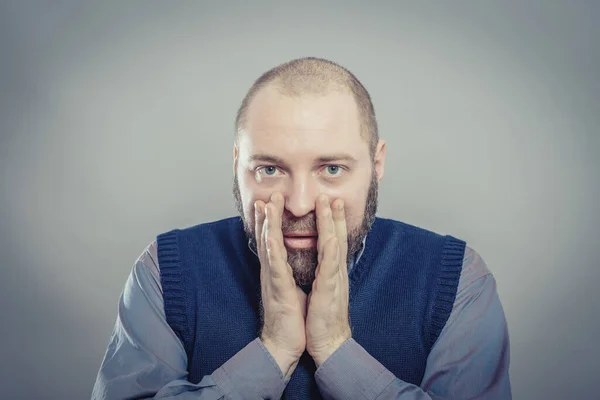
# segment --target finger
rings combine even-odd
[[[319,265],[318,278],[327,280],[336,277],[339,271],[339,250],[338,239],[334,236],[329,240],[328,240],[324,247],[323,256],[322,260]]]
[[[284,201],[283,197],[280,192],[276,192],[271,195],[269,203],[267,205],[270,209],[269,208],[270,222],[269,226],[270,228],[269,237],[273,238],[276,241],[285,249],[283,236],[282,231],[282,218],[284,206]]]
[[[261,257],[261,254],[264,250],[263,232],[263,228],[265,217],[264,206],[265,208],[265,204],[262,200],[258,200],[254,202],[255,218],[255,229],[256,245],[259,258]]]
[[[283,195],[279,192],[273,192],[270,198],[270,202],[274,204],[276,206],[277,210],[279,212],[279,216],[283,214],[284,204],[284,199]]]
[[[258,257],[261,265],[260,272],[260,276],[261,282],[264,282],[269,274],[268,269],[268,262],[266,250],[265,237],[263,233],[264,232],[265,212],[265,204],[262,200],[258,200],[254,202],[255,214],[255,234],[256,244],[255,242]]]
[[[284,285],[281,288],[287,289],[286,282],[291,285],[295,285],[291,269],[288,266],[286,259],[284,255],[285,250],[284,246],[280,245],[277,241],[271,238],[267,237],[266,244],[266,250],[270,274],[272,278],[276,278],[279,283]]]
[[[322,194],[317,198],[316,213],[318,235],[317,248],[319,262],[322,258],[322,254],[324,251],[325,245],[331,238],[335,236],[335,228],[333,222],[331,209],[328,195]]]
[[[266,246],[268,262],[270,267],[270,270],[274,277],[281,277],[285,275],[287,265],[286,258],[287,256],[283,242],[281,230],[281,222],[278,223],[278,219],[276,207],[273,203],[270,202],[265,205],[265,220],[263,229],[263,233]]]
[[[278,247],[274,240],[271,238],[267,237],[265,242],[266,248],[267,260],[272,270],[276,270],[277,265],[279,262],[278,258],[279,254]]]
[[[344,202],[342,199],[336,199],[331,206],[332,212],[332,216],[335,234],[339,242],[340,255],[343,261],[346,258],[348,245],[347,238],[347,230],[345,213]]]

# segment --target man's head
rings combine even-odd
[[[281,191],[285,200],[282,228],[284,237],[295,233],[316,234],[315,202],[320,192],[328,195],[332,201],[339,197],[344,200],[348,233],[348,257],[350,261],[373,224],[377,207],[378,184],[384,173],[385,143],[379,140],[374,110],[369,95],[360,82],[346,69],[330,61],[313,58],[304,58],[285,63],[265,73],[255,82],[242,103],[236,119],[236,134],[234,148],[234,199],[249,238],[256,244],[254,229],[254,201],[261,200],[268,202],[272,193]],[[316,247],[292,247],[293,240],[286,248],[296,282],[301,285],[308,285],[314,280],[317,258]]]

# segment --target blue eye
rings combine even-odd
[[[334,165],[329,165],[328,167],[327,165],[327,170],[330,175],[337,175],[340,171],[340,166]]]
[[[263,170],[266,175],[273,175],[277,172],[277,168],[273,166],[265,166],[267,167],[263,167]]]

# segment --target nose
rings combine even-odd
[[[306,215],[314,210],[315,205],[315,201],[319,193],[318,184],[309,176],[301,177],[297,176],[290,180],[289,186],[284,194],[285,200],[285,209],[293,215],[298,218]]]

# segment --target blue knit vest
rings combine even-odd
[[[353,338],[398,378],[416,385],[420,384],[425,370],[427,357],[449,316],[455,299],[466,243],[449,235],[444,236],[394,220],[376,218],[366,240],[364,252],[349,273],[350,297],[350,320]],[[167,232],[157,237],[161,281],[167,322],[182,341],[188,360],[189,381],[195,383],[213,372],[259,335],[260,265],[257,256],[249,249],[241,218],[235,217]],[[316,364],[305,351],[284,392],[283,399],[321,399],[314,376]]]

